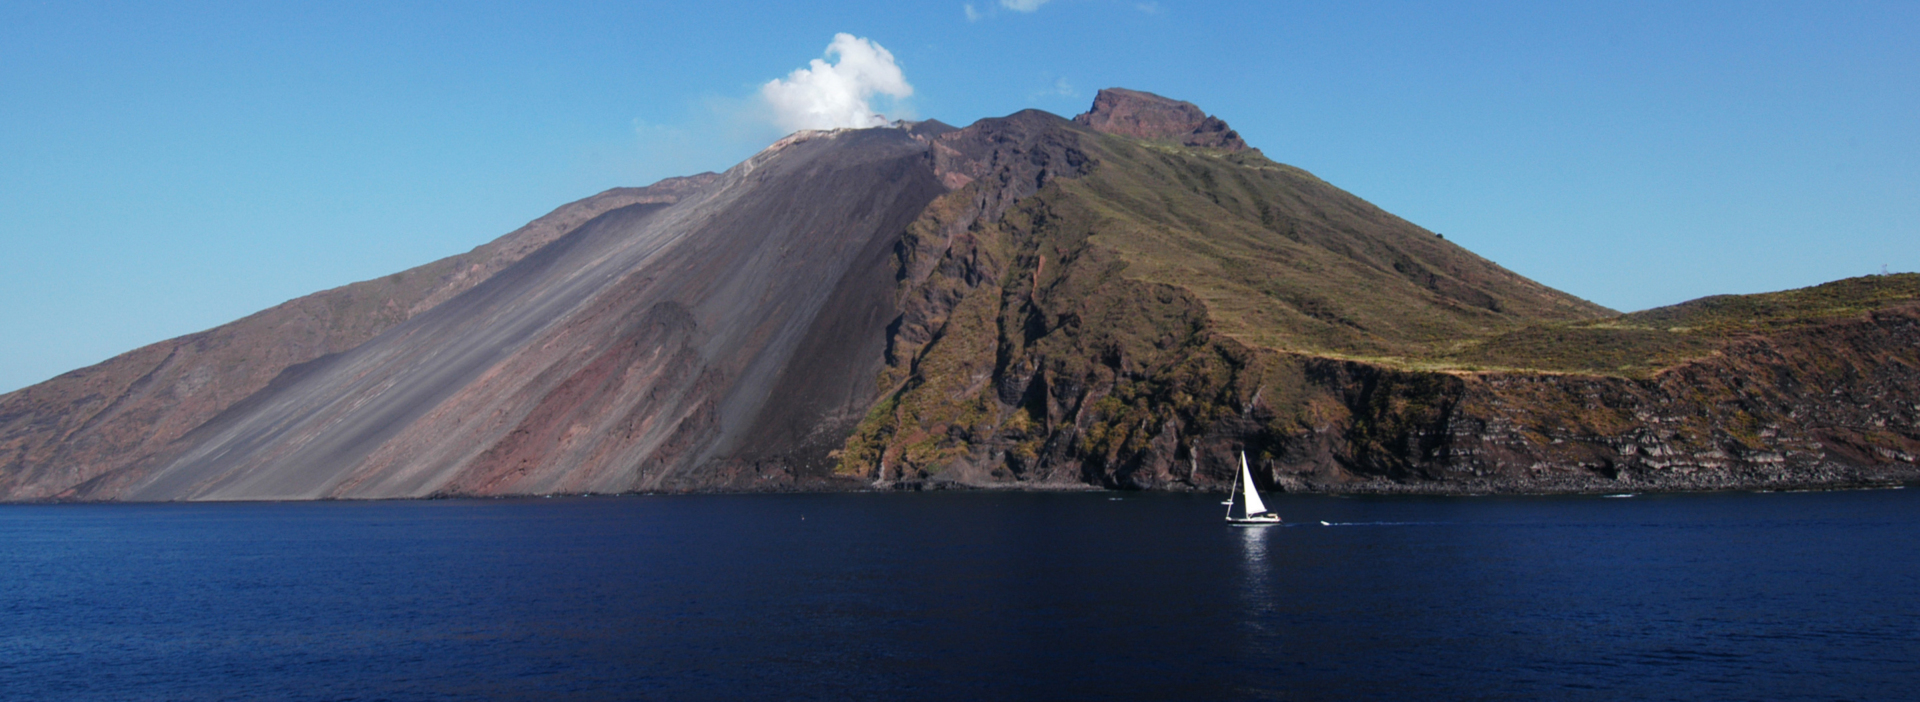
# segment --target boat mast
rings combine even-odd
[[[1234,482],[1229,492],[1229,498],[1226,502],[1227,508],[1225,517],[1228,521],[1232,521],[1232,511],[1236,496],[1239,490],[1240,474],[1236,473],[1234,478]]]

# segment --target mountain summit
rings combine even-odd
[[[1246,150],[1249,146],[1224,121],[1208,115],[1191,103],[1173,100],[1149,93],[1117,88],[1110,88],[1099,91],[1090,110],[1074,118],[1074,122],[1104,133],[1146,139],[1170,140],[1182,145],[1236,151]]]
[[[1861,484],[1916,478],[1920,374],[1920,276],[1885,276],[1763,296],[1725,297],[1624,316],[1526,279],[1296,168],[1273,162],[1193,104],[1112,88],[1073,121],[1033,109],[956,129],[940,123],[794,134],[727,171],[603,193],[567,206],[470,253],[300,299],[208,331],[155,344],[0,398],[0,495],[6,499],[169,500],[362,498],[657,491],[976,486],[1219,489],[1247,452],[1263,486],[1332,491],[1578,491]]]

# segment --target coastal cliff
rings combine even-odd
[[[839,454],[838,472],[895,488],[1096,486],[1132,489],[1218,489],[1231,482],[1240,452],[1247,452],[1263,488],[1336,492],[1593,492],[1884,485],[1920,478],[1920,374],[1920,275],[1875,276],[1768,295],[1722,296],[1623,316],[1524,279],[1300,171],[1214,139],[1195,145],[1194,132],[1214,120],[1191,106],[1129,91],[1110,91],[1073,122],[1112,134],[1038,129],[1052,138],[1007,139],[1027,157],[1004,160],[997,183],[1025,183],[1018,205],[995,219],[963,188],[937,202],[906,234],[898,260],[904,313],[891,342],[884,394]],[[1001,134],[1033,134],[1030,126],[984,125]]]
[[[993,377],[981,385],[1013,389],[984,404],[1008,409],[996,425],[976,405],[967,420],[913,433],[879,422],[850,443],[880,460],[893,486],[913,488],[1031,483],[1141,489],[1219,489],[1231,483],[1239,451],[1246,451],[1263,488],[1315,492],[1460,494],[1782,489],[1882,486],[1919,480],[1920,431],[1920,305],[1906,305],[1773,335],[1732,340],[1704,357],[1662,369],[1644,377],[1528,371],[1412,370],[1365,362],[1250,349],[1227,338],[1196,338],[1155,354],[1109,356],[1110,364],[1076,376]]]

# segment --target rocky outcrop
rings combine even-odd
[[[1075,122],[1099,132],[1144,139],[1173,141],[1181,145],[1235,151],[1248,150],[1248,144],[1222,120],[1205,114],[1200,108],[1188,102],[1173,100],[1149,93],[1118,88],[1110,88],[1099,91],[1090,110],[1074,118]]]

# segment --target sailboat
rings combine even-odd
[[[1236,501],[1230,493],[1226,518],[1233,526],[1260,526],[1276,524],[1282,521],[1280,516],[1266,509],[1254,485],[1249,466],[1243,451],[1240,456],[1242,468],[1236,479],[1234,492],[1241,498]],[[1234,517],[1234,505],[1237,501],[1243,508],[1240,517]]]

